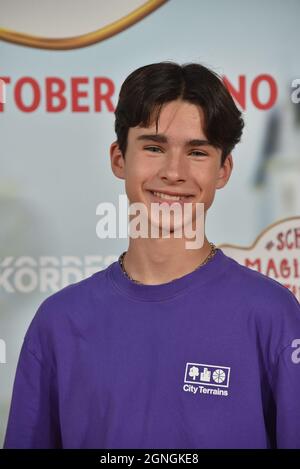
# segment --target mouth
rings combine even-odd
[[[183,203],[189,201],[193,198],[193,195],[187,194],[172,194],[156,191],[150,191],[152,190],[148,191],[152,194],[153,198],[157,201],[163,201],[168,203],[172,203],[176,202]]]

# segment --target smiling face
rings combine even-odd
[[[155,120],[149,127],[133,127],[129,128],[126,155],[124,159],[117,143],[113,143],[110,150],[112,170],[117,177],[125,180],[126,192],[130,203],[141,202],[145,204],[150,215],[151,202],[165,202],[174,203],[180,196],[180,203],[189,202],[203,202],[205,214],[213,202],[216,189],[224,187],[230,176],[232,168],[232,158],[229,154],[221,167],[221,158],[222,150],[211,145],[207,140],[204,130],[204,115],[202,109],[195,105],[184,101],[178,100],[167,103],[163,106],[160,113],[157,132]]]

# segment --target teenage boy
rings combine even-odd
[[[18,364],[5,442],[7,448],[300,448],[300,305],[290,291],[274,280],[241,265],[226,255],[204,236],[204,244],[195,249],[186,249],[186,236],[174,237],[174,223],[168,237],[130,237],[128,250],[107,268],[48,297],[40,306],[26,333]],[[150,223],[152,203],[203,204],[205,215],[213,202],[216,190],[225,187],[233,169],[232,150],[240,139],[243,126],[241,114],[221,80],[215,73],[198,64],[179,65],[170,61],[144,66],[132,72],[122,85],[115,115],[117,140],[110,146],[112,173],[124,180],[129,203],[141,203],[146,207]],[[192,223],[197,213],[193,208]]]

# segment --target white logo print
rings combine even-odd
[[[189,392],[201,394],[206,394],[228,396],[229,381],[230,375],[230,367],[224,366],[193,363],[187,362],[185,370],[184,383],[183,390]]]
[[[225,380],[226,376],[225,372],[222,369],[218,369],[213,372],[213,380],[217,383],[223,383]]]

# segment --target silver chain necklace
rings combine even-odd
[[[214,244],[210,242],[211,249],[209,254],[208,255],[192,272],[193,272],[199,268],[204,265],[212,259],[216,253],[218,249]],[[136,283],[141,284],[143,283],[139,281],[132,278],[126,271],[124,265],[124,257],[127,251],[125,251],[119,256],[118,261],[125,276],[130,280]],[[178,279],[179,278],[174,279],[170,281],[172,282]]]

